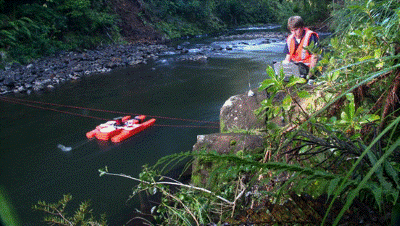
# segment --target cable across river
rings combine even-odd
[[[84,110],[99,112],[103,112],[116,114],[121,115],[142,115],[142,114],[126,112],[110,110],[103,109],[99,109],[84,107],[51,103],[30,100],[26,100],[17,98],[5,97],[0,97],[0,100],[4,102],[21,105],[33,108],[52,111],[76,116],[81,117],[89,118],[103,121],[107,121],[111,119],[104,118],[66,111],[48,107],[44,107],[47,106],[60,107],[73,109]],[[162,116],[150,115],[145,115],[149,117],[162,119],[188,122],[192,122],[206,124],[210,124],[209,126],[205,125],[185,125],[155,124],[155,126],[174,127],[200,128],[219,129],[219,122],[206,121],[200,120],[187,119]]]

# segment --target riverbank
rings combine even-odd
[[[59,54],[38,59],[26,65],[14,63],[0,71],[0,95],[11,93],[24,93],[39,92],[48,89],[53,89],[70,80],[77,80],[83,77],[101,73],[105,73],[117,68],[146,64],[149,59],[153,60],[158,58],[161,53],[170,52],[177,54],[184,54],[178,59],[182,60],[199,61],[206,61],[210,52],[221,51],[230,51],[235,49],[235,46],[230,45],[224,46],[212,44],[198,51],[192,52],[187,50],[184,44],[177,47],[172,47],[165,44],[128,44],[126,45],[121,45],[101,46],[93,50],[88,50],[81,52],[60,52]],[[256,32],[249,34],[240,34],[215,37],[216,42],[231,39],[261,39],[260,43],[252,44],[243,42],[242,45],[262,45],[284,39],[286,34],[279,32]],[[182,42],[187,44],[187,41]]]
[[[13,93],[30,93],[33,91],[41,91],[45,89],[52,89],[70,80],[76,80],[84,76],[108,72],[115,68],[121,67],[132,66],[145,63],[150,59],[155,59],[160,52],[165,51],[170,47],[159,44],[151,44],[147,45],[141,44],[131,44],[129,45],[117,45],[101,47],[93,50],[89,50],[82,52],[62,52],[57,55],[47,57],[35,60],[27,65],[22,65],[15,63],[0,71],[0,94]]]

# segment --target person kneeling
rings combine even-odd
[[[319,35],[315,32],[306,27],[305,27],[303,19],[299,16],[293,16],[288,19],[288,28],[291,33],[287,38],[285,47],[284,52],[286,55],[285,60],[281,63],[286,64],[290,62],[295,63],[299,68],[300,74],[306,77],[309,73],[310,69],[315,67],[318,59],[317,55],[311,53],[303,48],[308,46],[312,43],[314,43],[314,46],[318,44]]]

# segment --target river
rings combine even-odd
[[[233,50],[226,50],[210,53],[206,62],[178,61],[179,54],[167,52],[155,60],[139,66],[114,70],[110,73],[93,75],[77,81],[72,81],[54,90],[26,95],[8,96],[18,99],[18,103],[0,101],[0,154],[0,185],[5,191],[23,225],[43,225],[43,213],[32,210],[32,206],[41,200],[50,203],[56,202],[62,198],[63,194],[72,194],[71,211],[82,201],[91,200],[92,208],[97,216],[101,213],[106,213],[109,225],[121,225],[129,221],[135,208],[139,208],[139,196],[127,201],[136,182],[127,179],[115,177],[99,177],[98,169],[106,167],[112,172],[128,174],[137,177],[144,164],[152,165],[160,158],[169,154],[191,150],[196,141],[197,135],[215,133],[219,131],[216,124],[206,122],[218,122],[220,108],[230,96],[246,92],[251,88],[256,88],[266,76],[265,70],[268,64],[283,58],[283,42],[261,43],[262,39],[246,40],[228,40],[216,41],[211,37],[184,41],[189,53],[197,54],[203,46],[216,45],[233,46]],[[87,139],[84,134],[103,122],[95,118],[110,119],[123,115],[123,113],[144,114],[149,118],[157,118],[156,125],[123,142],[116,144]],[[61,146],[70,147],[70,151],[60,150]],[[118,111],[122,114],[112,113],[108,111]]]

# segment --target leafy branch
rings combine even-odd
[[[104,226],[108,224],[105,219],[105,215],[102,215],[100,221],[95,220],[92,214],[92,210],[88,208],[90,208],[90,203],[87,201],[81,203],[78,209],[77,209],[72,217],[68,217],[66,210],[67,205],[72,199],[72,195],[64,195],[62,199],[56,203],[47,203],[43,201],[39,201],[38,204],[33,206],[33,209],[41,211],[47,214],[44,219],[44,221],[52,224],[53,225],[61,225],[68,226],[83,225],[100,226]]]
[[[191,218],[193,220],[194,224],[199,225],[206,223],[204,217],[207,217],[206,213],[201,213],[210,209],[204,207],[206,206],[215,199],[215,204],[225,208],[229,208],[234,211],[238,200],[244,195],[246,188],[242,186],[232,201],[207,189],[189,184],[185,184],[171,178],[164,176],[159,176],[154,169],[152,170],[146,167],[144,169],[138,178],[123,174],[109,173],[107,167],[104,168],[99,170],[101,176],[116,176],[125,178],[136,181],[140,183],[135,190],[131,198],[139,192],[145,191],[152,195],[156,194],[159,190],[163,195],[162,202],[158,206],[157,211],[161,214],[169,215],[164,219],[167,221],[174,219],[174,224],[181,224],[191,225]],[[207,199],[195,197],[196,191],[207,195]],[[169,186],[174,186],[179,188],[179,190],[173,193]],[[182,212],[174,203],[179,204],[186,211]],[[184,214],[189,214],[190,218],[186,218]]]
[[[267,110],[269,117],[274,117],[278,115],[282,111],[289,111],[292,107],[292,102],[294,102],[301,111],[304,117],[308,120],[309,116],[307,112],[306,112],[298,101],[298,97],[302,97],[306,94],[302,91],[294,92],[289,88],[294,88],[298,84],[302,84],[306,82],[305,78],[300,78],[295,76],[291,76],[288,83],[284,80],[286,76],[282,68],[277,76],[271,66],[268,66],[267,71],[268,78],[263,81],[260,86],[258,90],[265,90],[269,93],[270,97],[266,100],[261,103],[263,109]],[[281,104],[274,103],[274,99],[276,98],[279,93],[283,93],[285,96]]]
[[[123,174],[113,173],[108,172],[107,166],[105,169],[99,169],[100,175],[100,176],[104,176],[105,175],[123,177],[129,179],[148,185],[146,188],[148,189],[156,187],[158,185],[170,185],[189,188],[190,189],[192,189],[207,193],[213,195],[224,202],[230,205],[234,205],[234,202],[228,200],[218,195],[217,195],[211,191],[203,188],[194,186],[192,185],[184,184],[178,181],[173,182],[171,181],[162,181],[154,182],[148,181]],[[159,179],[161,180],[165,178],[166,179],[171,179],[163,176]]]

